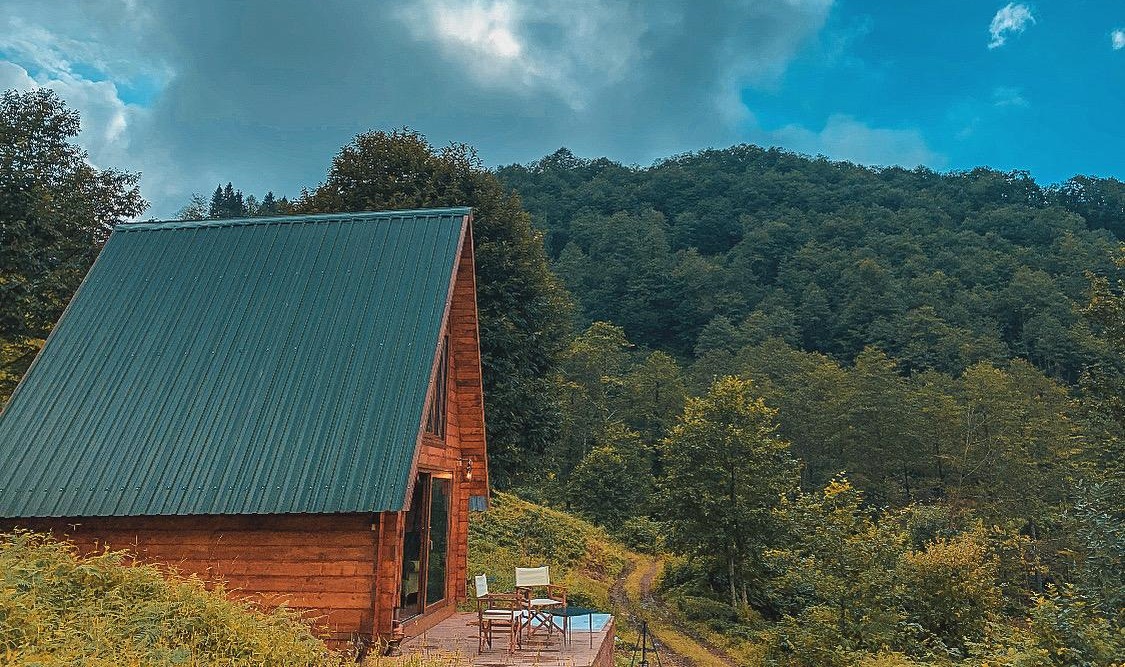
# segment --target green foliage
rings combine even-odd
[[[222,219],[262,216],[273,216],[291,213],[292,205],[285,196],[278,200],[271,190],[259,201],[253,194],[244,196],[241,190],[235,190],[229,181],[225,187],[219,185],[209,200],[196,193],[191,196],[187,204],[178,211],[176,218],[182,220]]]
[[[561,355],[560,370],[562,425],[560,441],[551,458],[545,457],[540,466],[551,469],[571,508],[613,530],[629,519],[645,516],[653,507],[654,472],[661,465],[656,445],[683,405],[686,391],[677,363],[663,352],[644,353],[631,344],[620,327],[597,321],[572,341]],[[532,489],[520,490],[531,499]]]
[[[473,240],[475,251],[480,334],[490,460],[490,482],[504,489],[536,476],[533,461],[545,454],[557,439],[559,401],[554,368],[569,331],[570,299],[548,269],[540,235],[533,230],[518,196],[505,190],[494,175],[485,170],[474,150],[460,143],[436,149],[420,134],[406,128],[389,132],[373,131],[358,135],[335,156],[325,182],[312,191],[305,191],[294,205],[296,212],[339,212],[470,205],[474,209]]]
[[[665,525],[646,516],[636,516],[623,521],[614,533],[614,537],[625,546],[634,551],[651,555],[664,553],[666,546]]]
[[[1078,419],[1078,409],[1065,387],[1024,361],[1015,360],[1001,366],[981,361],[955,377],[931,370],[904,377],[894,359],[874,347],[863,350],[850,368],[820,354],[798,351],[775,337],[733,352],[709,352],[692,369],[698,383],[716,367],[728,368],[754,380],[767,402],[779,410],[780,435],[792,443],[793,453],[804,463],[802,481],[805,489],[821,487],[843,468],[873,503],[902,507],[913,501],[951,500],[974,505],[984,517],[1001,523],[1012,518],[1035,523],[1040,531],[1066,503],[1068,490],[1091,469],[1084,459],[1099,448],[1088,441],[1085,422]]]
[[[490,509],[486,512],[473,514],[470,521],[468,566],[470,575],[487,574],[491,591],[513,591],[515,567],[550,566],[552,582],[568,586],[568,600],[573,604],[609,610],[609,590],[614,578],[624,569],[627,554],[605,531],[571,515],[527,502],[508,494],[494,492]]]
[[[299,666],[330,664],[325,647],[311,632],[307,623],[285,608],[263,613],[244,603],[228,600],[221,590],[207,591],[199,580],[182,578],[153,567],[132,564],[123,552],[108,552],[80,559],[71,546],[32,533],[18,532],[0,536],[0,651],[5,655],[5,664],[49,667],[67,665],[103,666],[118,665],[170,666],[175,665],[219,665],[230,667],[258,665]]]
[[[653,489],[653,478],[650,464],[638,435],[620,424],[612,424],[602,436],[599,444],[586,454],[573,471],[567,487],[571,506],[580,515],[613,531],[619,528],[627,521],[644,515],[650,506]]]
[[[583,160],[564,150],[528,166],[512,165],[497,172],[501,180],[521,193],[537,224],[547,231],[548,249],[587,316],[621,325],[634,342],[685,358],[696,352],[702,330],[718,316],[738,325],[757,313],[769,326],[754,322],[749,328],[849,363],[867,346],[877,346],[898,359],[906,371],[935,370],[955,374],[976,363],[1022,356],[1054,377],[1073,382],[1084,365],[1105,355],[1085,329],[1076,308],[1084,299],[1083,270],[1107,270],[1111,241],[1107,229],[1122,233],[1122,183],[1078,176],[1060,188],[1042,189],[1024,172],[999,172],[987,169],[939,174],[925,169],[873,168],[804,157],[781,150],[744,145],[675,156],[645,168],[628,168],[604,159]]]
[[[662,516],[668,523],[672,546],[710,562],[726,576],[732,607],[749,605],[749,583],[759,567],[761,553],[776,531],[772,510],[797,481],[787,443],[776,436],[776,411],[767,407],[749,381],[727,376],[715,382],[705,397],[688,399],[683,414],[662,444]]]
[[[997,584],[997,563],[990,552],[985,532],[979,527],[974,531],[931,541],[923,549],[907,551],[902,556],[899,566],[906,621],[926,630],[929,636],[942,645],[964,651],[966,642],[982,639],[987,624],[999,610],[1000,590]]]
[[[736,622],[741,620],[738,610],[728,604],[707,598],[688,595],[675,597],[675,604],[688,620],[708,622],[713,621],[719,621]]]
[[[1102,611],[1108,615],[1125,616],[1125,511],[1120,478],[1112,478],[1104,482],[1080,486],[1069,517],[1076,540],[1076,556],[1080,564],[1075,582],[1080,590],[1085,591],[1096,601],[1100,602]]]
[[[147,206],[137,187],[138,175],[111,169],[99,170],[89,164],[86,152],[69,141],[79,133],[79,115],[48,88],[25,92],[5,91],[0,99],[0,347],[0,403],[5,402],[34,356],[38,340],[44,339],[59,317],[115,224],[141,214]]]
[[[1102,275],[1090,274],[1090,298],[1082,312],[1094,330],[1097,337],[1112,352],[1107,358],[1098,360],[1086,368],[1080,381],[1083,415],[1104,445],[1100,450],[1101,455],[1091,460],[1097,467],[1106,471],[1108,477],[1116,479],[1118,485],[1125,476],[1125,371],[1125,245],[1121,245],[1115,257],[1116,273]]]
[[[861,507],[861,495],[845,478],[837,478],[818,494],[802,494],[777,508],[778,520],[785,526],[787,538],[779,543],[784,546],[767,550],[765,558],[771,574],[770,599],[781,615],[773,642],[778,664],[806,665],[827,664],[849,664],[846,653],[876,651],[891,645],[906,620],[906,614],[894,601],[898,599],[900,585],[895,573],[906,546],[906,536],[888,522],[877,522],[873,512]]]
[[[1083,217],[1091,228],[1102,228],[1110,230],[1119,238],[1125,238],[1125,183],[1113,178],[1101,178],[1085,176],[1075,176],[1050,191],[1054,200],[1067,209]]]
[[[1058,589],[1051,586],[1043,597],[1039,598],[1030,615],[1031,628],[1037,643],[1050,657],[1051,664],[1072,667],[1089,667],[1114,664],[1125,654],[1125,632],[1119,623],[1113,624],[1099,611],[1097,603],[1076,590],[1069,588]]]

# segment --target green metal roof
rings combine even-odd
[[[0,419],[0,517],[372,512],[403,508],[443,315],[469,208],[191,222],[128,224],[117,227]]]

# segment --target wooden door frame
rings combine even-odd
[[[421,525],[422,529],[419,548],[418,612],[412,616],[398,619],[399,623],[408,624],[448,604],[450,597],[449,561],[452,544],[455,483],[454,471],[427,468],[416,470],[414,484],[422,483],[422,496],[419,500],[421,508],[411,507],[407,512],[418,510],[423,512]],[[432,527],[432,502],[433,482],[434,478],[448,480],[449,490],[446,501],[447,520],[445,525],[446,541],[445,557],[446,561],[446,575],[442,599],[432,603],[428,600],[431,531]],[[401,598],[402,567],[406,564],[405,541],[399,543],[400,572],[399,576],[400,586],[399,597]],[[400,602],[399,609],[403,609]]]

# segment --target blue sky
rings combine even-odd
[[[433,142],[468,141],[489,165],[532,161],[565,145],[581,155],[644,164],[675,153],[748,141],[868,164],[965,170],[979,165],[1028,171],[1045,184],[1080,173],[1125,178],[1125,112],[1125,1],[845,0],[617,0],[445,0],[325,1],[314,8],[298,0],[251,1],[49,3],[9,0],[0,9],[0,88],[52,87],[84,116],[82,142],[96,164],[142,172],[142,191],[154,204],[146,216],[171,217],[194,192],[206,194],[228,180],[248,193],[294,194],[322,180],[333,153],[359,131],[408,125],[427,134]]]
[[[1021,31],[1006,31],[1003,44],[988,49],[990,20],[1004,4],[981,2],[857,2],[837,2],[816,42],[801,52],[789,66],[781,87],[774,91],[744,91],[746,106],[757,109],[762,126],[771,128],[793,123],[814,128],[830,113],[846,114],[872,126],[916,131],[934,156],[934,166],[963,169],[983,164],[1002,169],[1026,169],[1045,182],[1059,181],[1078,173],[1125,177],[1125,130],[1119,121],[1125,111],[1125,50],[1114,50],[1112,32],[1125,24],[1125,2],[1085,1],[1025,4],[1031,17]]]

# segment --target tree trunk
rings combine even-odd
[[[738,604],[737,590],[736,573],[735,559],[733,555],[728,556],[729,576],[729,580],[731,600],[731,606],[737,608]]]

